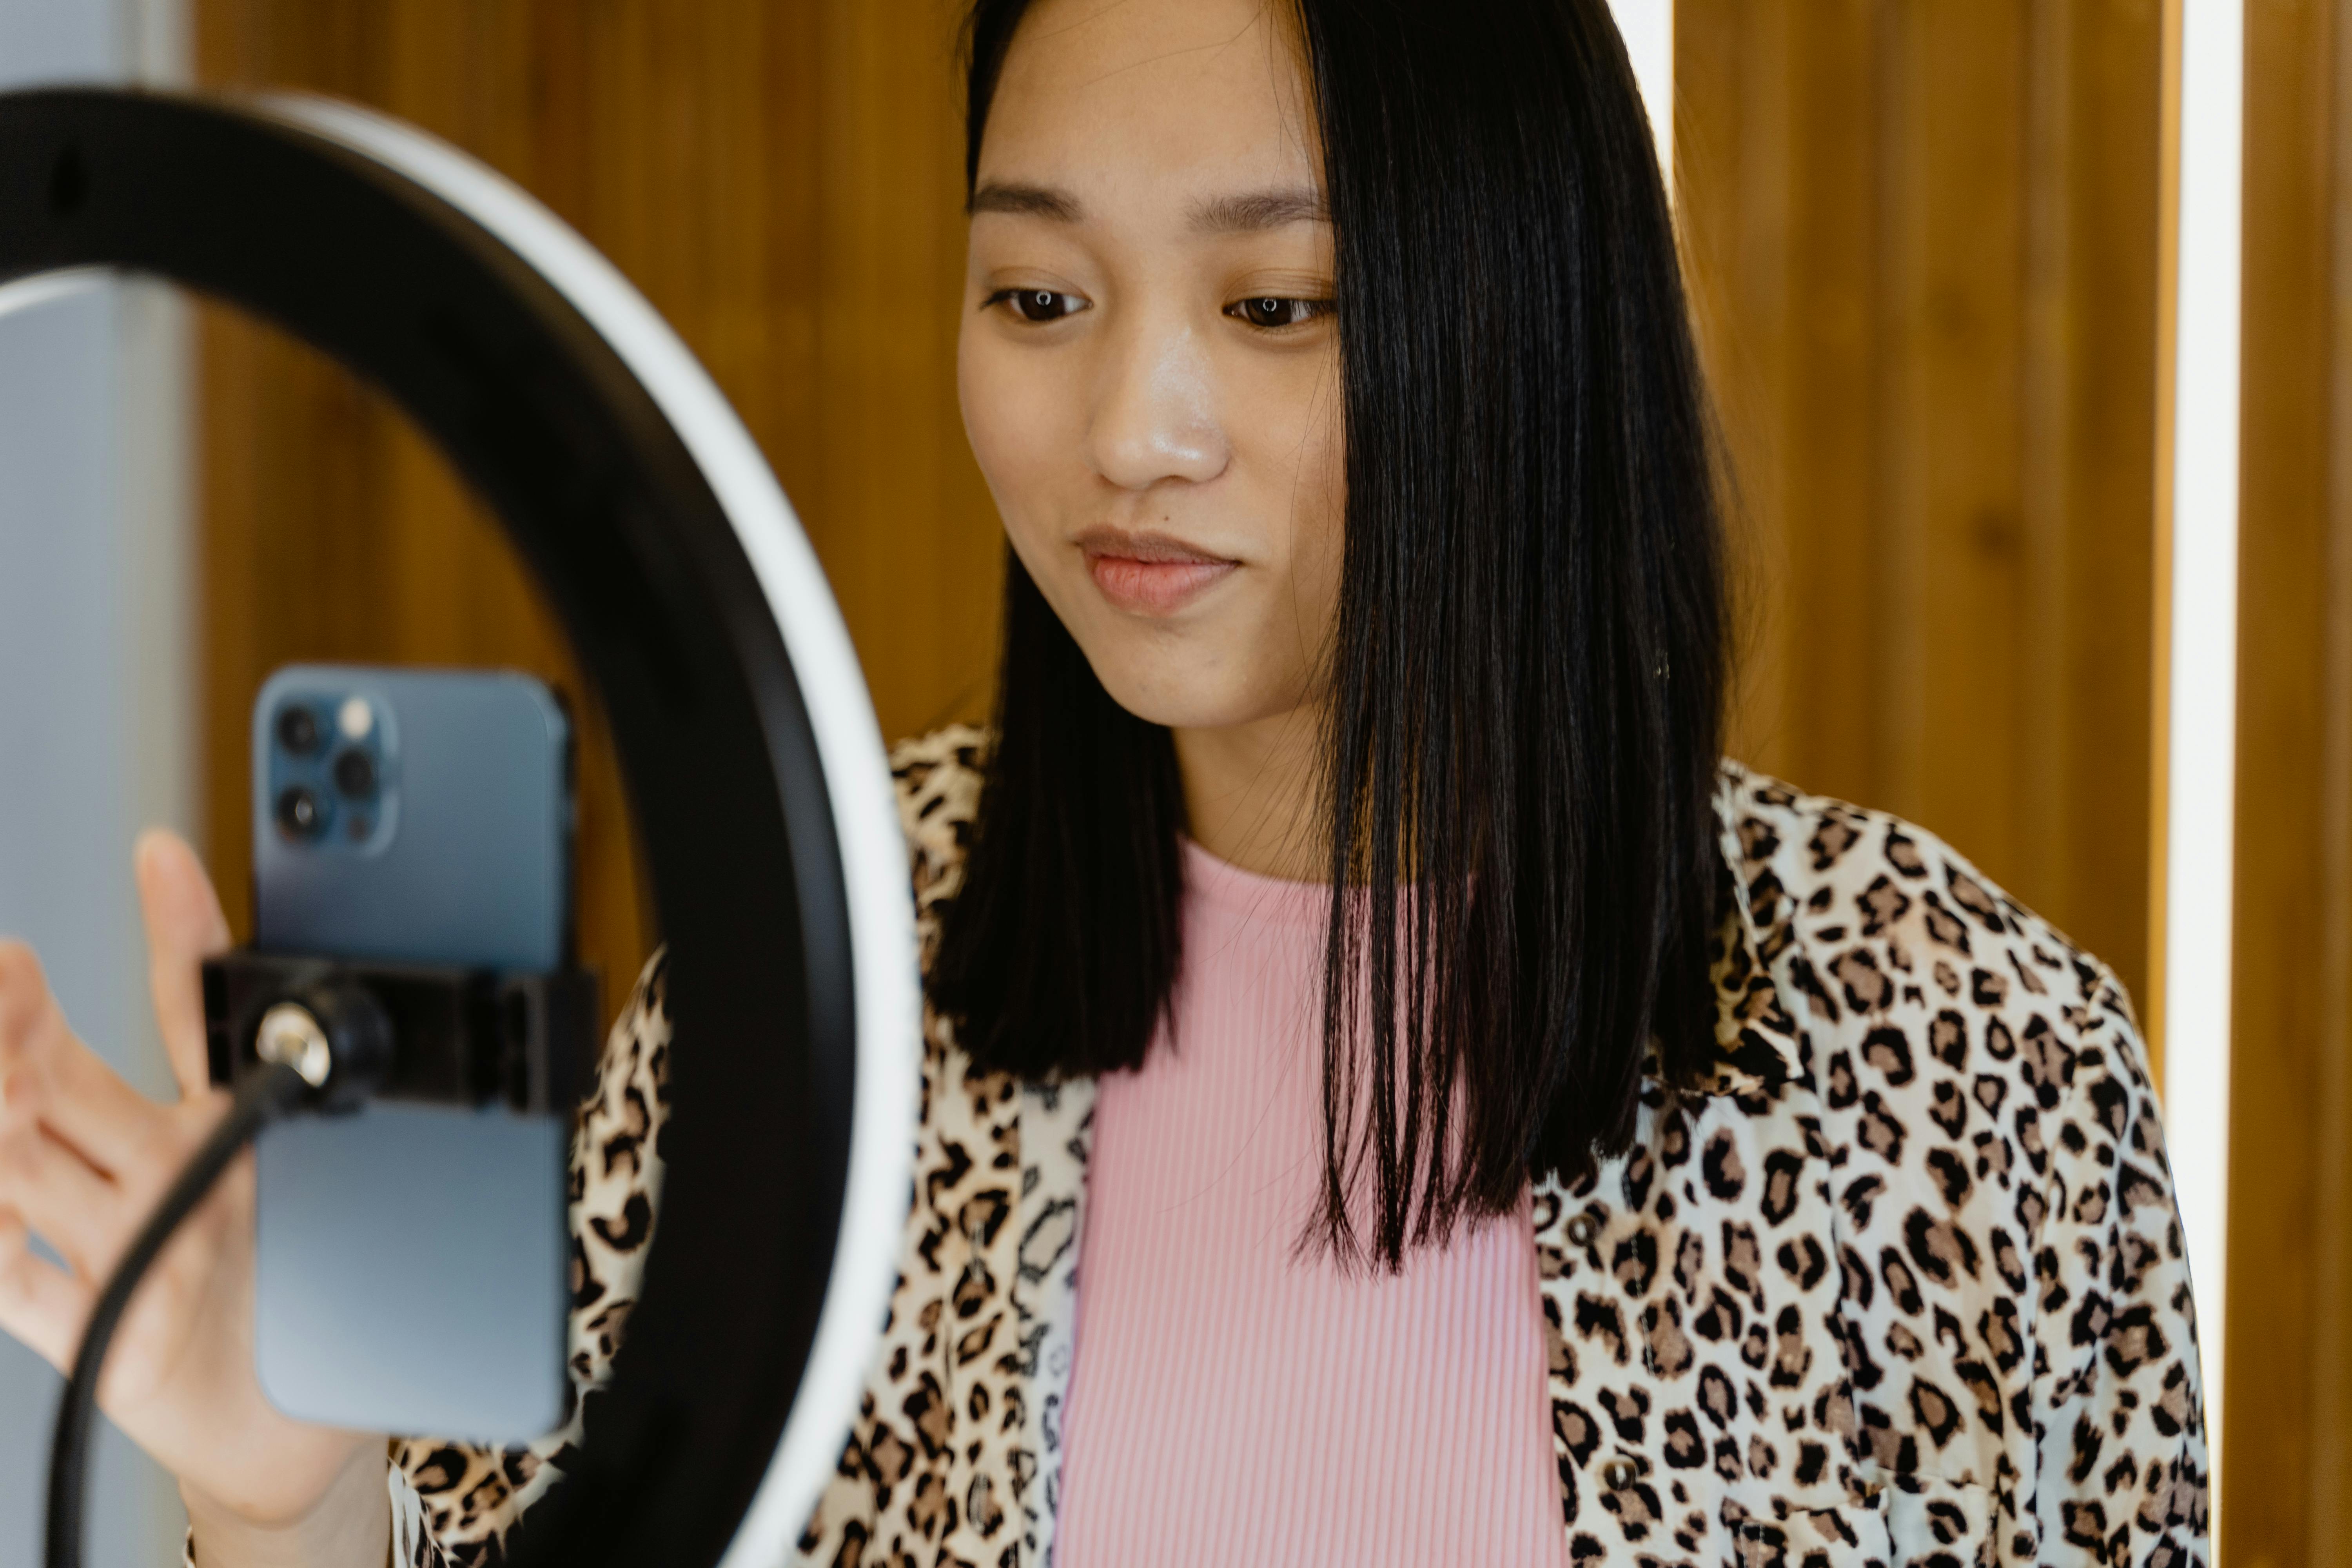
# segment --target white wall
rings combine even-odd
[[[143,956],[128,858],[132,835],[145,823],[193,824],[191,619],[186,600],[185,329],[178,300],[158,286],[88,284],[0,316],[0,930],[35,942],[75,1026],[143,1089],[166,1093],[170,1081],[143,995]],[[58,79],[178,79],[182,57],[181,0],[0,0],[0,89]],[[0,1335],[0,1568],[34,1568],[38,1562],[49,1423],[60,1379],[32,1353]],[[100,1446],[89,1542],[93,1568],[141,1568],[175,1562],[184,1521],[170,1479],[110,1427]]]

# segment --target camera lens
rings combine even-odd
[[[348,749],[337,757],[333,765],[333,775],[337,789],[348,797],[363,798],[373,794],[376,787],[376,774],[373,761],[364,752]]]
[[[281,828],[292,837],[305,839],[315,837],[324,826],[324,816],[319,800],[310,789],[296,784],[285,790],[277,799],[276,815]]]
[[[281,710],[277,720],[277,731],[281,747],[296,756],[307,756],[316,751],[321,739],[321,730],[316,715],[307,707],[295,704]]]

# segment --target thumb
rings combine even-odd
[[[184,1096],[203,1094],[210,1083],[200,973],[200,961],[229,948],[229,931],[212,885],[195,852],[184,839],[165,829],[151,828],[140,837],[133,855],[149,949],[151,989],[163,1043]]]

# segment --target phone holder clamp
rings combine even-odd
[[[544,973],[350,961],[241,949],[207,961],[202,970],[211,1081],[226,1089],[256,1063],[290,1065],[320,1095],[316,1110],[350,1110],[369,1098],[470,1107],[501,1104],[517,1112],[568,1112],[582,1096],[597,1009],[595,975],[576,967]]]

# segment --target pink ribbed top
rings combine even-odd
[[[1412,1253],[1402,1276],[1349,1275],[1297,1245],[1313,1208],[1321,1173],[1318,994],[1326,890],[1244,874],[1187,842],[1183,975],[1175,997],[1175,1049],[1162,1031],[1139,1071],[1106,1076],[1098,1089],[1078,1272],[1077,1325],[1055,1562],[1058,1568],[1194,1568],[1216,1563],[1367,1568],[1447,1563],[1558,1567],[1569,1562],[1550,1437],[1544,1332],[1529,1209],[1465,1230],[1443,1250]]]

